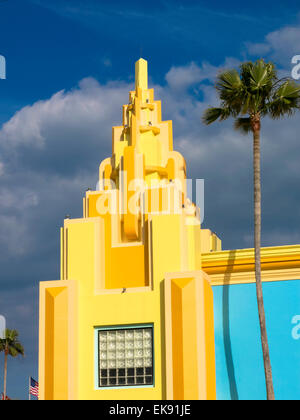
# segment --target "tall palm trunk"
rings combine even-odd
[[[4,402],[6,400],[6,396],[7,380],[7,364],[8,354],[8,350],[6,347],[5,352],[4,369],[4,390],[3,394],[4,398]]]
[[[256,114],[251,118],[253,134],[253,153],[254,175],[254,217],[255,235],[255,273],[257,298],[260,326],[265,375],[266,382],[267,396],[267,400],[275,400],[272,374],[266,325],[261,276],[261,167],[260,138],[260,115]]]

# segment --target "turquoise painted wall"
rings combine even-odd
[[[217,398],[221,400],[240,399],[260,400],[266,398],[263,363],[261,346],[255,284],[214,286],[215,330],[217,386]],[[276,398],[280,400],[300,400],[300,280],[264,283],[263,287],[271,360],[273,372]]]

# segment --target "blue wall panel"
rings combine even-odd
[[[216,358],[217,384],[217,398],[222,400],[233,399],[266,399],[263,363],[260,336],[255,284],[239,285],[214,286],[214,292]],[[275,393],[277,399],[286,400],[291,399],[300,400],[300,330],[292,321],[298,315],[300,321],[300,280],[264,283],[263,286],[271,360],[273,372]],[[294,333],[299,330],[299,334]]]

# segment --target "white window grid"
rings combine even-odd
[[[99,370],[99,387],[130,386],[144,386],[153,384],[153,327],[132,327],[125,329],[102,329],[98,331]]]

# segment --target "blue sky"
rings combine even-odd
[[[238,2],[221,2],[181,1],[152,1],[150,7],[145,7],[144,2],[136,1],[64,0],[5,0],[0,7],[0,39],[1,53],[8,58],[8,80],[2,87],[1,101],[5,101],[7,111],[13,112],[18,106],[46,97],[58,90],[71,88],[83,77],[92,76],[104,82],[110,79],[129,79],[132,75],[132,64],[141,54],[151,59],[152,70],[151,75],[156,82],[162,83],[166,72],[174,65],[183,65],[191,61],[200,62],[205,59],[218,66],[226,56],[244,57],[244,42],[260,42],[265,35],[281,26],[298,22],[297,1],[276,2],[276,8],[272,1],[244,3]],[[113,65],[105,66],[105,62]]]
[[[234,132],[231,122],[206,128],[201,123],[201,115],[206,107],[217,103],[213,86],[215,74],[225,67],[236,67],[241,61],[261,57],[274,60],[282,74],[290,74],[292,56],[300,53],[300,9],[298,1],[236,2],[175,0],[147,2],[116,0],[8,0],[0,2],[0,53],[7,59],[7,80],[0,80],[0,308],[0,313],[6,315],[9,327],[19,329],[26,351],[26,359],[9,363],[8,394],[16,398],[27,398],[27,375],[37,376],[37,298],[39,281],[57,279],[59,275],[59,228],[66,214],[81,217],[81,199],[86,187],[95,187],[99,162],[110,154],[111,140],[111,126],[121,122],[121,105],[127,102],[134,75],[134,63],[141,55],[149,61],[150,83],[155,89],[156,98],[162,99],[163,119],[173,119],[175,148],[183,153],[187,160],[189,178],[205,178],[205,225],[218,233],[223,239],[224,248],[243,248],[252,246],[252,182],[251,139]],[[289,120],[275,123],[265,120],[263,126],[263,242],[265,246],[300,243],[299,221],[300,205],[299,187],[300,183],[299,165],[300,145],[296,134],[299,129],[299,115]],[[2,386],[2,356],[0,356],[0,390]]]

